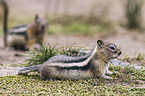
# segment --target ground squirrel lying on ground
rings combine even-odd
[[[46,19],[42,18],[41,18],[37,15],[36,15],[33,23],[31,24],[26,24],[17,26],[9,30],[7,30],[8,28],[7,29],[8,19],[8,15],[9,11],[8,13],[9,8],[8,10],[8,5],[6,1],[7,0],[0,0],[0,3],[3,9],[3,25],[4,41],[5,47],[10,47],[16,49],[30,49],[34,47],[32,46],[36,43],[40,43],[38,44],[42,45],[40,44],[44,42],[44,36],[46,32],[45,32],[47,29],[48,25],[48,21]]]
[[[18,72],[19,74],[26,73],[33,71],[38,71],[41,78],[46,79],[82,79],[91,78],[102,77],[108,79],[112,79],[114,78],[104,75],[107,74],[113,74],[113,72],[110,72],[108,69],[109,65],[108,62],[112,59],[116,58],[121,55],[121,51],[113,44],[108,42],[104,42],[100,40],[98,40],[96,45],[92,51],[91,52],[84,56],[71,57],[63,55],[58,55],[53,57],[49,59],[45,62],[43,64],[31,66],[29,67],[24,67],[20,68]]]

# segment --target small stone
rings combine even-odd
[[[33,81],[35,81],[35,79],[30,80]]]
[[[3,89],[6,89],[6,86],[4,86]]]

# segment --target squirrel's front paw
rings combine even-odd
[[[109,76],[104,75],[103,78],[105,79],[109,79],[110,80],[115,79]]]
[[[114,75],[117,74],[108,70],[106,73],[106,74],[110,75]]]
[[[119,73],[116,71],[112,72],[108,70],[106,73],[106,74],[111,75],[115,75]]]

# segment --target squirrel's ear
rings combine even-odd
[[[98,46],[102,48],[102,45],[104,45],[104,42],[102,40],[98,40],[97,42]]]
[[[37,13],[35,16],[35,22],[37,20],[39,16],[38,15]]]
[[[37,13],[35,16],[35,22],[38,26],[39,24],[39,20],[38,19],[39,17]]]

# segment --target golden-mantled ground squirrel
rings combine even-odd
[[[108,79],[112,79],[114,78],[104,75],[107,74],[113,74],[113,72],[110,72],[108,69],[109,65],[108,62],[112,59],[114,59],[121,55],[121,51],[117,48],[117,46],[113,44],[108,42],[104,42],[100,40],[98,40],[96,45],[92,51],[91,52],[84,56],[71,57],[63,55],[58,55],[53,57],[49,59],[45,62],[43,64],[27,67],[20,68],[18,74],[27,73],[33,71],[38,71],[41,78],[45,79],[69,79],[67,78],[74,79],[82,79],[91,78],[102,77]]]
[[[3,11],[3,27],[4,37],[4,41],[5,47],[11,47],[15,49],[28,49],[26,48],[30,49],[34,47],[32,46],[36,43],[40,43],[38,44],[42,45],[40,44],[44,42],[44,36],[46,32],[48,25],[48,21],[46,19],[42,18],[41,18],[37,15],[36,15],[33,23],[31,24],[26,24],[17,26],[9,30],[7,30],[8,16],[8,5],[6,1],[7,0],[0,0],[0,4],[2,5]]]

